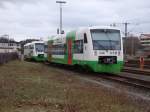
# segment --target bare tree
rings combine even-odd
[[[126,38],[124,38],[124,43],[123,41],[124,47],[124,51],[126,51],[126,55],[136,55],[136,52],[139,51],[137,50],[141,48],[141,44],[139,38],[135,36],[132,35]]]

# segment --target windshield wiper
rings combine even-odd
[[[110,49],[113,50],[113,47],[111,41],[112,41],[107,32],[106,33],[106,34],[108,38],[110,45]]]
[[[94,41],[93,43],[98,45],[98,49],[99,47],[99,46],[105,50],[109,50],[107,49],[102,45],[101,45],[99,41]]]

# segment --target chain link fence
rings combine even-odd
[[[18,59],[18,54],[16,53],[0,53],[0,64],[3,64],[9,62],[9,61]]]

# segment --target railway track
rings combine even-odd
[[[137,74],[150,76],[150,71],[143,70],[139,70],[132,68],[134,69],[130,68],[131,69],[127,68],[124,68],[123,71],[124,72]]]
[[[50,65],[53,67],[57,67],[57,68],[65,70],[66,72],[70,72],[74,74],[75,73],[76,73],[81,76],[83,77],[87,77],[94,80],[99,81],[101,80],[99,79],[103,79],[112,81],[116,83],[120,83],[124,85],[132,86],[143,90],[147,90],[150,91],[150,81],[148,81],[141,79],[131,77],[125,76],[125,72],[124,74],[117,75],[111,74],[103,74],[95,73],[91,72],[79,71],[78,70],[71,67],[71,68],[68,66],[66,67],[58,65],[59,66],[55,65]]]
[[[107,75],[109,76],[104,75],[100,78],[102,78],[114,81],[116,82],[117,80],[117,82],[131,86],[137,87],[141,89],[143,89],[150,90],[150,81],[147,81],[135,78],[125,76],[121,75]]]
[[[140,68],[140,64],[130,64],[128,63],[124,65],[127,67],[129,67]],[[150,65],[146,64],[144,66],[145,69],[150,69]]]

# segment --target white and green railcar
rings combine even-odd
[[[44,42],[42,41],[33,41],[35,42],[28,43],[25,45],[24,46],[24,58],[27,59],[33,60],[36,61],[45,61],[46,59],[44,55],[44,48],[45,50],[44,46]]]
[[[82,66],[87,69],[93,70],[95,72],[115,73],[119,73],[121,70],[123,66],[123,45],[121,36],[120,31],[119,29],[111,27],[88,27],[84,28],[79,28],[78,30],[72,31],[68,33],[65,35],[59,35],[52,38],[54,39],[49,40],[48,45],[48,58],[49,62],[59,63],[63,64],[74,65],[78,65]]]

